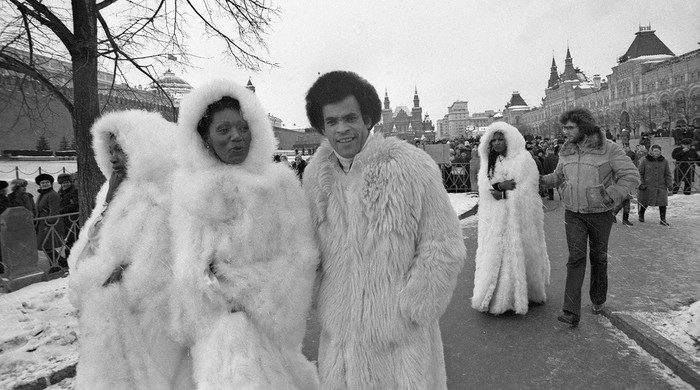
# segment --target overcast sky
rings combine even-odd
[[[283,11],[267,37],[269,54],[262,50],[258,53],[280,65],[276,68],[265,67],[258,73],[242,70],[223,60],[218,49],[212,45],[190,42],[190,51],[207,59],[192,59],[196,68],[183,70],[174,65],[173,70],[195,87],[210,78],[224,76],[245,84],[250,77],[263,104],[270,113],[282,119],[286,127],[308,127],[304,109],[304,95],[319,73],[340,69],[354,71],[373,83],[382,99],[387,89],[393,110],[398,105],[412,106],[414,87],[418,89],[424,114],[429,113],[433,122],[445,116],[448,107],[456,100],[468,100],[470,113],[502,109],[516,89],[530,106],[539,105],[545,89],[553,56],[562,73],[568,44],[575,64],[591,78],[594,74],[609,75],[618,57],[624,54],[634,39],[640,25],[651,25],[657,36],[677,55],[700,48],[700,0],[561,0],[557,1],[487,0],[426,1],[420,0],[359,0],[349,1],[306,0],[277,2]]]

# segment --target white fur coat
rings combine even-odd
[[[319,370],[322,388],[327,390],[358,389],[446,389],[446,382],[443,349],[438,321],[450,301],[466,252],[458,220],[442,184],[438,166],[425,152],[401,140],[376,134],[369,137],[363,150],[356,156],[349,173],[343,173],[327,139],[322,143],[305,172],[304,188],[311,203],[313,220],[320,246],[322,259],[318,300],[318,310],[322,329],[319,353]]]
[[[550,267],[544,236],[542,202],[538,192],[539,173],[532,156],[525,148],[525,140],[516,128],[503,122],[496,122],[488,127],[480,142],[479,151],[481,161],[478,175],[479,201],[478,243],[472,307],[480,311],[498,314],[511,310],[519,314],[527,314],[529,302],[542,303],[546,301],[546,287],[549,283]],[[488,178],[488,159],[491,141],[495,132],[503,132],[507,145],[506,157],[496,161],[493,177]],[[494,184],[511,179],[516,181],[516,189],[507,192],[507,199],[496,200],[490,192]]]
[[[191,347],[195,381],[199,389],[318,389],[317,369],[300,353],[319,255],[312,231],[309,209],[297,178],[289,167],[271,162],[276,142],[267,114],[253,93],[227,80],[216,80],[196,89],[182,101],[176,141],[180,165],[176,173],[171,222],[174,230],[175,278],[171,303],[175,314],[173,326],[180,338]],[[195,128],[207,107],[224,96],[233,97],[240,102],[242,115],[249,125],[252,137],[249,153],[243,164],[233,165],[224,164],[206,148]]]
[[[127,177],[121,184],[109,205],[105,205],[108,183],[99,192],[95,209],[83,228],[68,260],[71,269],[69,280],[71,302],[80,310],[80,346],[76,382],[76,389],[155,389],[192,388],[188,384],[186,350],[171,337],[169,315],[168,286],[172,277],[171,267],[172,257],[168,219],[170,210],[171,154],[175,125],[165,120],[159,114],[136,110],[105,114],[92,127],[93,147],[99,168],[107,179],[112,173],[108,145],[109,133],[113,134],[127,155]],[[103,285],[111,274],[119,265],[128,265],[120,282]],[[99,235],[93,237],[92,248],[87,250],[89,235],[101,214]]]

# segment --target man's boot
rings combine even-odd
[[[629,212],[623,212],[623,219],[622,224],[628,226],[633,226],[633,225],[629,220]]]

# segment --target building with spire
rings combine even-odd
[[[387,89],[385,91],[384,104],[381,116],[381,121],[375,127],[375,131],[383,132],[386,136],[395,136],[402,139],[412,141],[418,139],[426,139],[435,140],[434,126],[428,114],[424,116],[420,104],[417,87],[414,88],[413,107],[409,110],[408,106],[398,106],[392,111]]]
[[[558,116],[565,111],[577,107],[584,107],[594,113],[599,126],[616,134],[624,128],[630,129],[634,136],[661,128],[671,129],[680,126],[700,126],[700,49],[676,56],[658,37],[650,26],[640,26],[633,41],[625,53],[617,58],[617,63],[605,80],[598,73],[590,79],[575,66],[569,48],[566,55],[564,72],[559,75],[554,58],[551,65],[549,79],[541,105],[519,115],[519,124],[533,133],[552,136],[559,133]],[[516,124],[516,117],[504,117],[509,123]]]

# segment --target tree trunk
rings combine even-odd
[[[95,0],[72,0],[75,46],[71,51],[72,59],[74,103],[73,123],[76,143],[80,211],[81,223],[85,222],[95,205],[95,198],[100,187],[105,180],[100,171],[94,158],[90,129],[95,120],[99,115],[99,105],[97,75],[97,24]]]

